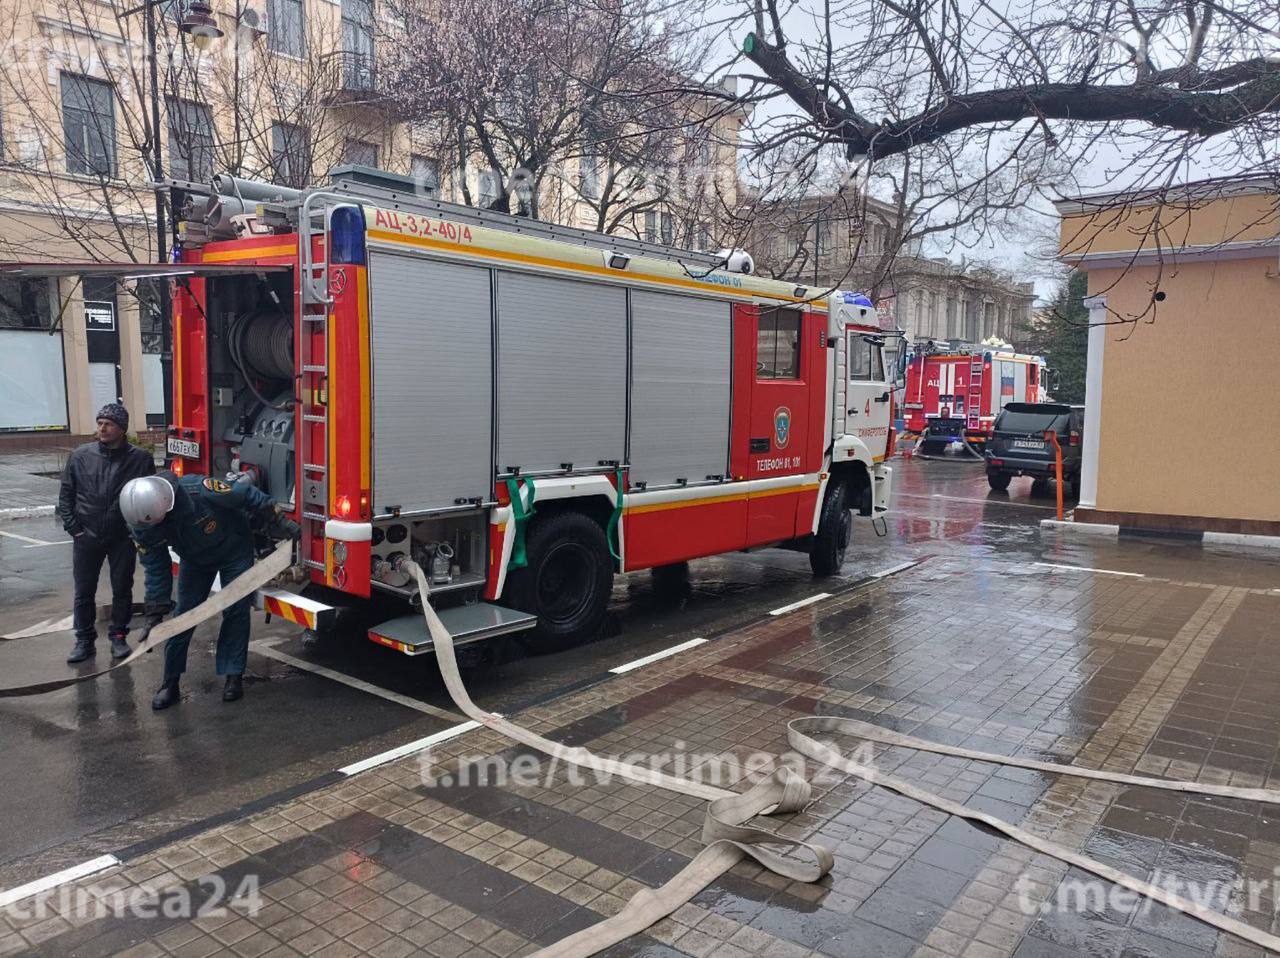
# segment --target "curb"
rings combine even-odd
[[[56,508],[52,505],[0,508],[0,521],[50,516],[54,514]]]
[[[1280,549],[1280,537],[1206,531],[1201,533],[1171,532],[1138,528],[1123,527],[1114,524],[1084,523],[1051,519],[1042,519],[1039,526],[1043,530],[1050,530],[1088,537],[1101,537],[1118,538],[1136,536],[1162,538],[1174,541],[1194,542],[1212,545],[1229,545],[1255,548]]]

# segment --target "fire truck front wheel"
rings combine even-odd
[[[612,561],[604,531],[592,518],[574,510],[541,516],[530,525],[526,542],[528,566],[511,573],[509,599],[517,608],[538,615],[538,625],[524,641],[530,651],[539,652],[566,649],[592,638],[599,632],[605,616],[612,585]]]
[[[817,531],[810,549],[810,561],[813,572],[820,576],[837,575],[844,562],[852,531],[852,516],[848,503],[848,488],[845,482],[833,482],[828,487],[824,501]]]

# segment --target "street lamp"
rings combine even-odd
[[[208,49],[212,41],[223,36],[223,31],[217,26],[210,7],[204,0],[193,0],[186,15],[180,25],[180,30],[191,37],[196,48],[202,52]]]

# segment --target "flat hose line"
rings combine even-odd
[[[817,883],[834,865],[833,851],[819,844],[788,838],[745,824],[758,815],[800,812],[811,798],[811,784],[789,768],[779,766],[771,777],[739,793],[600,756],[584,748],[557,743],[478,707],[469,696],[457,665],[452,637],[429,603],[427,578],[416,562],[404,562],[415,578],[422,598],[422,609],[443,680],[455,705],[470,718],[512,740],[560,760],[637,782],[708,800],[701,838],[706,846],[668,882],[658,888],[640,890],[618,913],[534,953],[534,958],[586,958],[639,933],[676,911],[746,856],[783,878]],[[834,745],[814,737],[820,735],[858,737],[888,745],[985,762],[1127,785],[1280,804],[1279,791],[1149,778],[1006,756],[938,744],[844,717],[822,716],[793,719],[786,725],[789,745],[804,756],[939,810],[988,827],[1040,853],[1082,869],[1266,949],[1280,953],[1280,938],[1004,821],[853,761]],[[780,846],[807,853],[811,862],[785,856],[762,845]]]
[[[237,602],[248,597],[292,565],[293,541],[286,539],[278,544],[271,553],[197,606],[155,626],[128,656],[105,669],[44,682],[0,689],[0,698],[22,697],[43,694],[92,680],[130,665],[141,656],[172,637],[192,628],[221,613]]]

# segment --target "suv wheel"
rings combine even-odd
[[[987,478],[991,489],[997,491],[1006,491],[1010,484],[1012,477],[1010,474],[996,471],[987,471]]]

